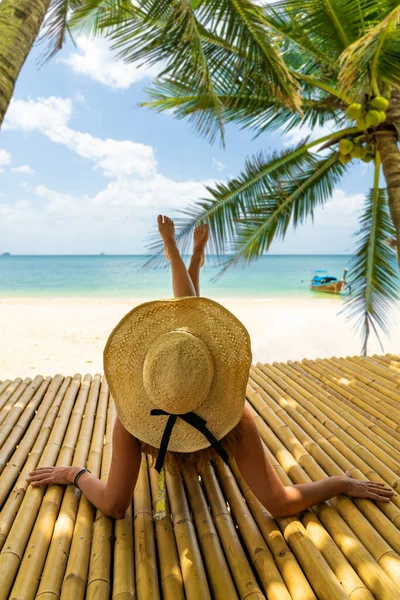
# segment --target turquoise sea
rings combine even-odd
[[[142,270],[144,262],[150,257],[143,255],[132,255],[118,256],[114,255],[56,256],[12,256],[0,256],[0,297],[85,297],[132,298],[166,298],[172,296],[171,278],[169,269]],[[294,255],[266,255],[247,266],[231,267],[215,282],[214,277],[221,271],[217,257],[207,257],[205,266],[201,269],[201,295],[216,298],[255,298],[264,299],[287,298],[309,298],[312,293],[308,288],[312,269],[326,269],[330,275],[341,278],[345,267],[349,267],[350,256],[346,255]],[[188,264],[189,256],[184,260]]]

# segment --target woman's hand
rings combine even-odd
[[[344,478],[344,492],[346,495],[358,498],[367,498],[382,502],[389,502],[394,493],[393,489],[386,488],[384,482],[378,482],[355,480],[352,476],[350,471],[346,471],[346,475]]]
[[[25,481],[36,487],[55,484],[62,485],[68,485],[73,483],[76,475],[81,469],[82,467],[71,466],[69,467],[46,467],[38,468],[29,473],[29,477]]]

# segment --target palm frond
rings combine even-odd
[[[314,211],[318,206],[322,206],[329,200],[335,187],[346,170],[345,166],[338,161],[338,155],[336,151],[321,159],[309,154],[309,164],[301,170],[301,174],[295,179],[286,176],[276,177],[274,187],[269,195],[260,199],[260,206],[245,219],[241,220],[230,254],[218,276],[222,275],[229,267],[235,264],[247,264],[260,256],[271,247],[272,242],[284,238],[290,225],[294,228],[314,218]]]
[[[299,44],[306,46],[318,59],[322,53],[327,58],[335,58],[350,44],[349,29],[349,15],[356,15],[357,2],[353,0],[284,0],[271,5],[270,11],[274,13],[276,19],[286,26],[286,31],[294,41],[299,40]],[[352,20],[357,20],[357,16],[353,16]]]
[[[237,177],[227,182],[217,182],[213,188],[206,187],[209,196],[178,212],[186,216],[176,219],[176,237],[182,253],[187,253],[193,230],[199,223],[208,223],[210,234],[210,251],[219,256],[233,247],[239,233],[251,218],[263,211],[268,202],[274,197],[278,198],[278,193],[296,198],[300,181],[304,187],[303,195],[304,201],[303,206],[317,201],[308,196],[317,184],[321,193],[321,198],[325,198],[329,189],[329,180],[323,176],[328,169],[334,181],[336,181],[335,173],[340,175],[344,168],[331,157],[328,162],[325,158],[320,164],[313,154],[308,151],[310,147],[319,144],[330,136],[325,137],[307,144],[302,142],[296,147],[266,156],[262,153],[247,160],[243,172]],[[163,244],[157,232],[148,236],[148,250],[153,256],[145,263],[144,268],[155,268],[166,264],[163,255]],[[303,217],[298,206],[293,212],[296,224],[301,222]]]
[[[69,19],[69,26],[72,31],[77,34],[92,37],[108,35],[111,28],[111,24],[118,24],[118,27],[123,28],[128,21],[133,18],[137,19],[137,14],[140,10],[129,0],[80,0],[79,5]]]
[[[339,80],[344,90],[357,89],[361,88],[366,93],[372,93],[377,96],[380,90],[375,87],[378,81],[397,86],[400,86],[400,63],[399,59],[400,53],[400,6],[396,6],[382,21],[373,27],[362,37],[351,45],[343,54],[341,58],[341,70],[339,76]],[[370,87],[370,81],[372,85],[372,91]]]
[[[302,106],[302,114],[291,111],[274,98],[267,97],[262,93],[256,90],[252,94],[250,89],[248,93],[238,93],[227,95],[219,94],[219,99],[222,107],[224,123],[235,122],[246,128],[253,130],[257,136],[267,131],[274,131],[280,129],[284,132],[288,131],[295,127],[308,125],[312,128],[323,125],[330,121],[334,121],[341,125],[343,121],[343,112],[345,105],[338,99],[327,94],[316,99],[304,98]],[[179,119],[196,116],[200,112],[207,112],[212,110],[212,104],[207,96],[198,97],[192,93],[191,85],[166,80],[156,82],[147,90],[151,100],[140,104],[161,112],[167,110]]]
[[[355,328],[360,331],[362,342],[362,354],[366,355],[369,336],[372,329],[375,333],[381,345],[378,328],[388,334],[390,330],[390,309],[392,305],[399,297],[399,280],[394,253],[385,241],[396,234],[389,214],[387,192],[385,188],[379,188],[379,179],[380,163],[378,158],[376,162],[374,184],[366,198],[363,212],[360,219],[360,228],[356,235],[357,243],[357,249],[350,266],[350,273],[349,282],[352,292],[345,300],[345,310],[348,314],[348,319],[355,319]]]
[[[40,60],[40,65],[48,62],[63,46],[68,35],[73,39],[69,28],[68,21],[71,12],[77,9],[81,0],[51,0],[43,25],[41,34],[37,43],[46,43],[47,47]]]

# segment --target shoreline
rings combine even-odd
[[[103,373],[102,352],[109,334],[122,317],[137,304],[162,298],[129,298],[25,297],[0,297],[0,345],[4,350],[0,357],[0,380],[17,377],[52,376],[58,373],[69,375],[76,373]],[[215,298],[242,321],[248,330],[252,341],[253,363],[322,358],[356,355],[360,353],[361,343],[359,336],[353,332],[353,324],[346,322],[346,316],[338,313],[344,308],[340,298],[320,297],[312,296],[308,299],[262,298]],[[385,352],[400,353],[400,337],[399,310],[393,309],[393,325],[391,329],[391,339],[382,336]],[[374,335],[369,343],[368,355],[383,353]]]

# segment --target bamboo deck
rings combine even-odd
[[[124,519],[116,521],[100,514],[74,487],[31,488],[24,480],[35,466],[86,464],[92,473],[106,480],[111,456],[111,439],[115,410],[102,375],[63,377],[0,381],[0,599],[44,599],[183,600],[338,600],[400,600],[400,496],[396,492],[389,504],[340,496],[295,516],[274,520],[253,497],[235,467],[232,471],[221,462],[209,465],[200,478],[183,481],[169,475],[166,480],[171,517],[154,523],[151,510],[157,494],[157,474],[144,458],[133,502]],[[364,358],[309,360],[252,366],[246,399],[254,414],[268,456],[285,486],[317,480],[351,469],[355,479],[383,481],[396,490],[400,482],[400,356],[389,355]]]

